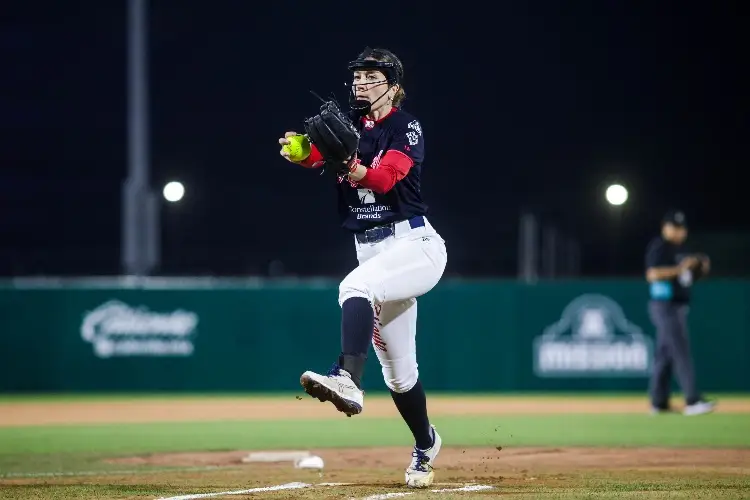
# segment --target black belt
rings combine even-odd
[[[396,223],[391,223],[389,224],[383,225],[368,229],[363,232],[355,233],[356,240],[360,243],[375,243],[395,234],[395,227]],[[425,226],[425,220],[423,216],[416,216],[408,219],[409,224],[412,229]]]

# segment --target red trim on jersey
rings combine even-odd
[[[394,106],[387,114],[381,117],[377,120],[373,120],[366,116],[363,117],[359,120],[365,125],[365,129],[368,130],[375,126],[374,125],[382,122],[398,110],[398,108]],[[371,125],[368,127],[367,125]]]
[[[317,168],[323,165],[323,163],[317,163],[322,161],[323,159],[322,155],[319,151],[315,145],[311,144],[311,152],[309,156],[304,160],[296,163],[306,168]]]
[[[406,176],[413,165],[413,160],[408,155],[397,150],[388,150],[384,155],[376,168],[368,168],[365,175],[358,183],[358,184],[379,194],[384,194],[391,190],[395,184]]]

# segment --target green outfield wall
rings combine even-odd
[[[298,391],[300,373],[307,369],[326,370],[338,353],[340,334],[336,282],[318,281],[303,282],[152,280],[141,284],[124,281],[73,280],[61,282],[6,282],[0,286],[0,392],[58,391]],[[557,281],[526,285],[513,281],[464,282],[447,280],[419,300],[418,359],[423,381],[429,390],[464,391],[594,391],[645,390],[652,361],[655,334],[647,316],[645,283],[637,280]],[[750,281],[706,281],[696,286],[690,316],[690,332],[699,384],[705,391],[750,391]],[[366,390],[385,389],[375,354],[371,354],[365,380]]]

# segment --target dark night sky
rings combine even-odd
[[[585,274],[609,273],[611,215],[602,197],[605,184],[622,181],[632,194],[621,221],[618,274],[640,274],[645,243],[656,233],[660,216],[671,205],[686,210],[694,231],[750,230],[750,224],[739,173],[747,168],[748,78],[742,67],[741,2],[497,2],[493,8],[464,3],[442,10],[433,2],[252,2],[248,0],[153,0],[151,6],[150,47],[152,180],[159,185],[174,177],[185,183],[188,194],[181,204],[163,206],[163,273],[264,274],[270,261],[280,258],[289,273],[342,275],[356,263],[351,239],[337,224],[333,183],[281,160],[276,139],[317,111],[319,103],[308,90],[346,100],[347,65],[367,44],[395,50],[405,65],[406,108],[421,119],[427,146],[423,189],[432,210],[431,220],[448,242],[448,275],[515,275],[519,211],[529,206],[582,242]],[[0,272],[4,274],[115,274],[119,272],[120,186],[126,171],[126,3],[121,0],[64,1],[14,0],[4,3],[1,21],[0,136]]]

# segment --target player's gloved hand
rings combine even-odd
[[[360,134],[348,115],[340,110],[334,102],[328,101],[321,106],[319,114],[305,120],[305,131],[312,144],[316,146],[326,164],[327,169],[331,168],[338,172],[342,171],[358,149]]]
[[[288,161],[293,162],[289,157],[289,153],[284,150],[283,146],[291,143],[288,138],[293,136],[300,135],[296,132],[292,131],[287,131],[281,139],[280,137],[278,141],[281,147],[280,151],[280,155]]]
[[[701,261],[701,267],[703,271],[705,273],[709,272],[711,264],[710,257],[704,254],[699,254],[699,257]]]
[[[693,269],[699,264],[699,260],[694,256],[687,256],[680,261],[679,267],[684,270]]]
[[[694,279],[698,279],[703,277],[710,272],[710,259],[706,254],[700,253],[696,255],[697,263],[693,269],[694,275]]]

